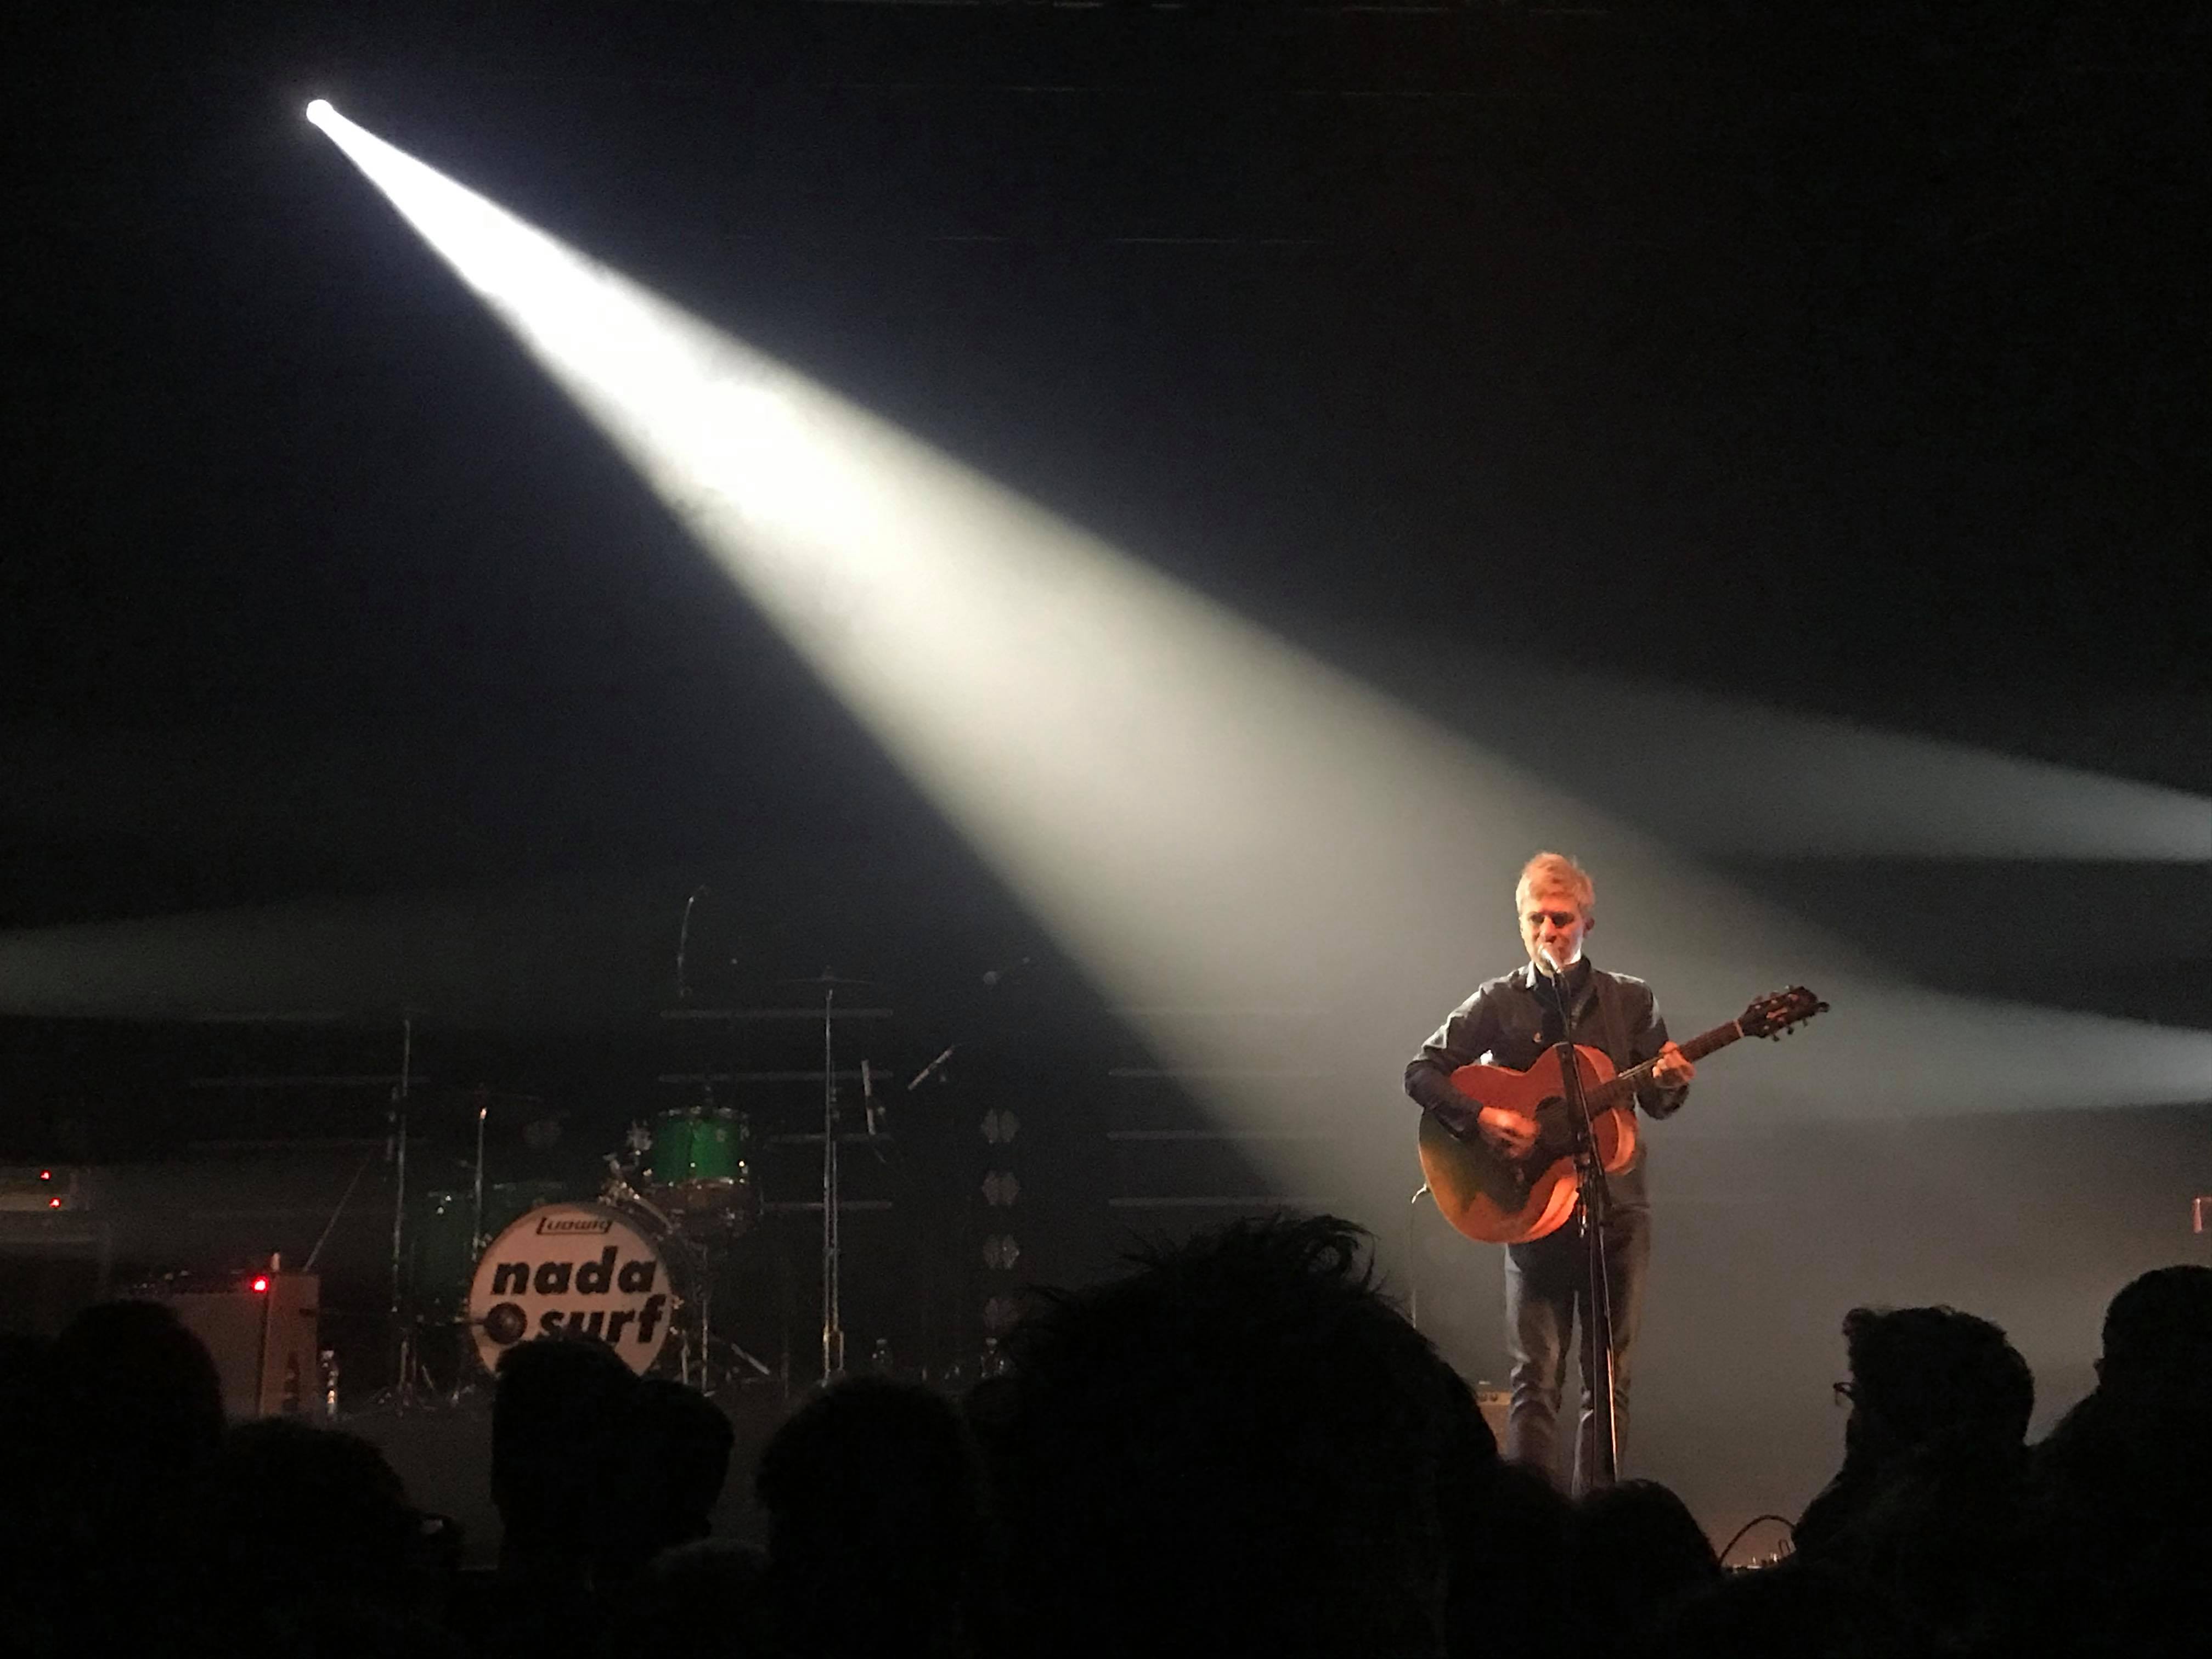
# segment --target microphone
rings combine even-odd
[[[1031,964],[1033,958],[1025,955],[1003,969],[994,968],[984,972],[981,977],[982,985],[994,988],[1018,970]]]
[[[934,1076],[938,1075],[949,1061],[956,1051],[957,1045],[948,1047],[928,1063],[907,1085],[907,1091],[911,1092]]]
[[[1553,946],[1547,943],[1539,945],[1539,953],[1552,975],[1556,977],[1568,970],[1566,965],[1561,963]]]

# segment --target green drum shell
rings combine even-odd
[[[679,1188],[696,1182],[737,1182],[745,1179],[749,1132],[744,1116],[727,1108],[665,1112],[656,1120],[648,1163],[650,1182],[660,1187]]]
[[[471,1188],[426,1190],[420,1196],[410,1226],[409,1258],[414,1310],[417,1316],[463,1316],[476,1266],[474,1199]],[[485,1185],[482,1230],[487,1238],[495,1237],[519,1217],[543,1205],[562,1200],[569,1188],[565,1182],[544,1179]]]

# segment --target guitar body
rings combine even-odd
[[[1455,1091],[1479,1106],[1499,1108],[1534,1123],[1537,1142],[1524,1158],[1510,1159],[1475,1133],[1460,1139],[1431,1114],[1423,1113],[1419,1133],[1419,1156],[1437,1206],[1458,1231],[1479,1242],[1508,1243],[1534,1241],[1556,1231],[1572,1213],[1579,1185],[1572,1158],[1573,1139],[1559,1050],[1553,1047],[1525,1073],[1480,1064],[1464,1066],[1451,1074]],[[1608,1173],[1625,1168],[1637,1151],[1637,1131],[1632,1108],[1618,1106],[1596,1111],[1593,1121],[1600,1161]],[[1578,1073],[1586,1090],[1613,1077],[1613,1063],[1600,1049],[1577,1047]]]

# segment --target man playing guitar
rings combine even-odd
[[[1547,851],[1528,861],[1515,892],[1526,966],[1485,983],[1449,1015],[1406,1070],[1407,1094],[1462,1139],[1477,1137],[1505,1158],[1524,1158],[1535,1133],[1528,1118],[1471,1100],[1453,1086],[1453,1073],[1475,1062],[1525,1071],[1564,1039],[1559,1003],[1564,995],[1577,1045],[1603,1050],[1618,1073],[1649,1060],[1650,1077],[1633,1091],[1634,1105],[1652,1118],[1666,1117],[1681,1106],[1695,1067],[1668,1036],[1651,991],[1641,980],[1598,970],[1583,956],[1584,938],[1594,925],[1594,884],[1573,860]],[[1556,1421],[1565,1379],[1566,1344],[1587,1292],[1587,1260],[1576,1226],[1564,1225],[1539,1237],[1506,1245],[1505,1309],[1512,1393],[1504,1455],[1555,1475]],[[1605,1255],[1613,1326],[1615,1442],[1625,1442],[1632,1348],[1650,1244],[1649,1208],[1639,1144],[1626,1165],[1609,1173]],[[1585,1309],[1575,1490],[1584,1490],[1604,1466],[1596,1437],[1604,1427],[1593,1403],[1593,1359]]]

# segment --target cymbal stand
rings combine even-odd
[[[392,1398],[401,1408],[418,1403],[416,1395],[420,1363],[416,1349],[410,1287],[404,1281],[405,1215],[412,1073],[413,1021],[411,1012],[403,1013],[400,1072],[390,1098],[387,1121],[394,1166],[394,1190],[391,1250],[391,1318],[396,1335],[395,1377]]]
[[[713,1319],[714,1282],[721,1266],[715,1244],[702,1240],[694,1248],[696,1280],[698,1285],[696,1326],[679,1361],[687,1380],[710,1394],[744,1370],[764,1380],[775,1375],[770,1367],[734,1339],[714,1334]],[[696,1378],[690,1375],[696,1364]],[[722,1357],[717,1364],[717,1351]]]
[[[486,1126],[491,1095],[487,1088],[479,1088],[476,1116],[475,1144],[472,1180],[471,1244],[470,1255],[471,1264],[481,1258],[489,1242],[483,1225],[483,1208]]]
[[[823,970],[823,1121],[822,1288],[823,1318],[822,1345],[823,1382],[825,1386],[843,1376],[845,1339],[840,1303],[842,1244],[839,1207],[839,1112],[834,1040],[834,1003],[836,988],[830,971]]]

